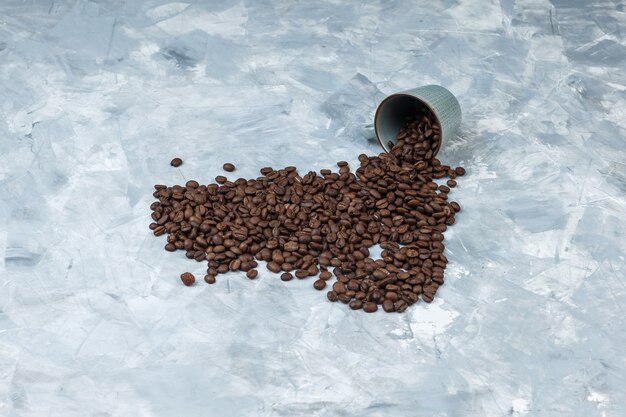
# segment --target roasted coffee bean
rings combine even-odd
[[[389,313],[395,311],[394,303],[393,301],[389,299],[385,299],[382,304],[384,311]]]
[[[337,293],[333,291],[329,291],[327,294],[327,297],[329,301],[334,302],[338,300],[338,295]]]
[[[362,308],[363,306],[363,304],[361,300],[354,300],[349,303],[349,307],[353,310],[358,310]]]
[[[171,160],[170,164],[174,167],[178,167],[182,165],[183,163],[182,159],[178,158],[175,158]]]
[[[319,279],[315,281],[313,285],[316,290],[323,290],[326,286],[326,281],[322,279]]]
[[[293,275],[291,273],[287,272],[283,273],[282,272],[280,279],[281,277],[281,280],[286,282],[287,281],[291,281],[293,279]]]
[[[231,163],[226,163],[223,165],[223,169],[228,172],[233,172],[235,170],[235,166]]]
[[[275,262],[268,262],[267,267],[267,269],[275,273],[278,273],[280,270],[281,272],[281,266]]]
[[[372,313],[377,311],[378,307],[376,303],[374,302],[365,302],[363,305],[363,311],[365,311],[367,313]]]
[[[246,274],[247,278],[252,279],[250,280],[257,278],[258,274],[258,271],[255,269],[250,269]]]
[[[456,187],[457,183],[455,180],[450,179],[445,183],[450,187],[452,188]]]
[[[187,258],[208,261],[207,279],[214,280],[216,274],[242,270],[248,277],[257,276],[257,260],[265,261],[269,270],[281,274],[283,280],[293,279],[292,270],[299,279],[319,275],[313,285],[321,289],[331,277],[330,266],[337,279],[328,295],[331,300],[346,303],[361,302],[360,308],[374,311],[380,303],[385,311],[402,311],[422,297],[426,301],[432,300],[439,285],[443,283],[447,260],[444,255],[443,234],[455,221],[455,214],[461,210],[458,203],[448,200],[455,178],[466,172],[460,167],[452,169],[434,157],[440,147],[441,130],[435,115],[424,107],[402,127],[389,152],[374,156],[358,155],[359,166],[352,174],[346,161],[338,161],[338,172],[327,169],[300,175],[292,165],[283,169],[262,168],[260,178],[228,180],[225,176],[216,177],[216,183],[204,185],[190,179],[184,186],[155,185],[153,194],[156,200],[150,205],[152,221],[149,226],[155,235],[167,234],[166,250],[184,249]],[[380,243],[383,250],[380,260],[370,258],[370,247]],[[433,180],[448,177],[448,185],[438,185]],[[231,164],[224,164],[224,169],[230,172],[236,168]]]
[[[182,274],[181,273],[180,278],[181,280],[185,286],[190,286],[194,284],[195,282],[195,276],[189,272],[186,272]]]
[[[331,273],[328,271],[324,271],[320,273],[319,277],[323,280],[328,280],[332,277],[332,273]]]
[[[209,284],[213,284],[216,282],[216,278],[215,275],[208,274],[204,276],[204,278],[205,282]]]

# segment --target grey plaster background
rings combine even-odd
[[[625,307],[626,193],[626,6],[623,1],[511,0],[377,1],[314,1],[246,0],[242,1],[2,0],[0,7],[0,416],[95,416],[626,416]],[[343,305],[331,304],[307,282],[283,283],[263,269],[254,283],[236,274],[220,279],[217,285],[182,288],[177,276],[186,269],[201,275],[204,266],[163,250],[164,238],[154,238],[148,229],[152,184],[212,179],[226,160],[237,164],[240,176],[253,176],[261,166],[297,165],[301,170],[328,168],[342,158],[355,164],[359,152],[378,153],[378,146],[363,139],[361,129],[384,94],[427,83],[443,84],[458,96],[465,115],[461,133],[440,155],[444,163],[466,166],[468,173],[452,196],[464,206],[456,225],[447,232],[448,280],[433,305],[418,304],[402,315],[352,313]],[[168,165],[174,155],[186,160],[179,170]]]

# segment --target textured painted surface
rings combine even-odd
[[[444,416],[625,416],[626,400],[625,308],[626,197],[626,7],[622,1],[475,0],[354,2],[212,1],[203,2],[2,0],[0,8],[0,416],[8,416]],[[385,94],[428,83],[443,84],[458,96],[465,116],[460,137],[444,146],[443,162],[466,166],[468,173],[453,194],[465,209],[446,236],[449,264],[446,283],[431,306],[418,305],[401,315],[352,313],[343,305],[332,305],[307,282],[283,283],[263,270],[254,283],[238,275],[224,277],[214,286],[183,287],[176,277],[186,269],[201,275],[203,266],[163,251],[164,238],[153,238],[147,228],[153,183],[179,183],[192,178],[208,182],[226,160],[236,163],[241,176],[253,176],[261,166],[298,165],[302,170],[327,168],[343,158],[354,164],[360,152],[376,153],[377,144],[361,139],[362,126]],[[174,155],[186,160],[179,170],[168,165]]]

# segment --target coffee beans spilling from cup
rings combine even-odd
[[[444,282],[444,271],[448,261],[444,253],[443,234],[455,221],[455,214],[461,210],[460,205],[448,199],[450,188],[456,186],[455,179],[466,172],[462,167],[452,168],[443,164],[433,156],[440,146],[440,128],[432,114],[425,110],[406,122],[390,152],[375,156],[359,155],[360,167],[353,173],[345,161],[337,162],[337,172],[326,169],[301,175],[293,165],[282,169],[262,168],[260,178],[231,180],[219,175],[214,183],[203,185],[192,179],[183,186],[155,185],[151,230],[157,236],[167,233],[166,251],[183,250],[188,258],[209,262],[204,282],[215,283],[217,275],[233,271],[243,271],[249,279],[255,279],[260,261],[284,281],[314,277],[312,285],[317,290],[327,290],[327,300],[348,304],[351,309],[374,312],[381,308],[387,312],[401,312],[420,299],[431,303],[437,290]],[[379,243],[382,249],[381,259],[370,258],[370,248]],[[186,276],[182,278],[184,285],[193,285],[193,280]],[[447,185],[438,185],[435,180],[449,178]],[[232,164],[225,164],[224,169],[230,172],[235,169]]]

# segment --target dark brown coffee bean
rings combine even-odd
[[[216,282],[216,278],[215,275],[212,275],[208,274],[204,276],[204,278],[205,282],[209,284],[213,284]]]
[[[332,273],[328,271],[324,271],[320,273],[319,277],[323,280],[330,280],[328,279],[332,278]]]
[[[275,273],[277,273],[281,271],[281,266],[275,262],[268,262],[267,267],[267,269]]]
[[[291,273],[287,272],[284,273],[280,275],[282,276],[280,277],[282,281],[289,281],[293,279],[293,275]]]
[[[377,311],[378,307],[376,303],[372,302],[365,302],[363,305],[363,311],[365,311],[367,313],[372,313]]]
[[[408,306],[407,302],[403,300],[399,300],[394,303],[394,307],[396,311],[400,313],[405,311]]]
[[[394,302],[389,299],[386,299],[382,304],[384,311],[389,313],[395,311]]]
[[[352,299],[352,297],[346,294],[339,294],[338,297],[339,301],[345,304],[348,304]]]
[[[315,281],[313,285],[316,290],[323,290],[326,286],[326,281],[322,279],[319,279]]]
[[[333,291],[337,293],[338,294],[343,294],[346,292],[346,288],[343,282],[335,282],[333,285]]]
[[[215,176],[215,181],[220,184],[223,184],[227,182],[227,178],[224,176],[219,175],[221,176]]]
[[[180,278],[181,280],[185,286],[190,286],[194,284],[195,282],[195,276],[189,272],[186,272],[182,274],[181,273]]]
[[[456,213],[461,211],[461,209],[460,205],[456,202],[451,202],[450,205]]]
[[[178,158],[175,158],[171,160],[170,164],[174,167],[178,167],[182,165],[183,163],[182,159]]]
[[[228,172],[233,172],[235,170],[235,166],[231,163],[226,163],[223,165],[223,169]]]
[[[330,291],[327,293],[327,297],[329,301],[334,302],[338,300],[338,296],[336,292],[332,291]]]
[[[453,170],[455,171],[457,175],[461,176],[465,175],[466,172],[464,168],[462,167],[457,167]]]
[[[258,274],[258,271],[255,269],[250,269],[246,274],[247,278],[252,279],[250,280],[257,278]]]
[[[174,243],[169,243],[165,245],[165,249],[168,251],[172,252],[176,250],[176,245],[175,247]]]
[[[349,303],[349,307],[353,310],[358,310],[362,308],[363,306],[363,304],[361,300],[354,300]]]
[[[450,187],[452,188],[456,187],[457,183],[455,180],[450,179],[445,183]]]
[[[344,161],[340,161],[336,163],[338,167],[343,167],[348,166],[348,162]]]

